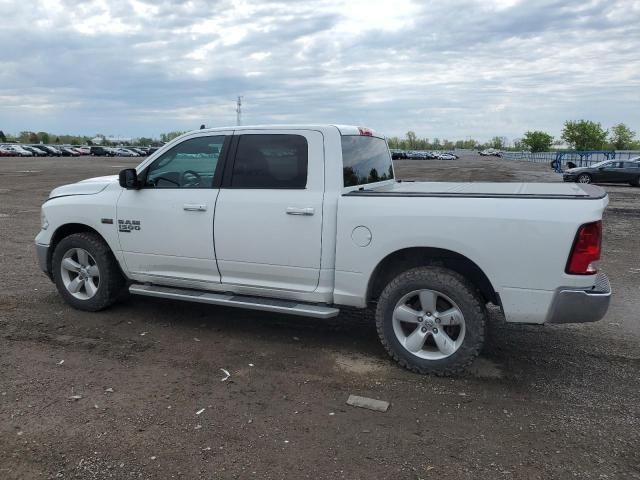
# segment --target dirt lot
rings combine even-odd
[[[610,186],[611,206],[606,216],[605,258],[601,266],[609,273],[615,292],[611,309],[604,321],[590,325],[532,327],[503,325],[499,313],[493,312],[489,342],[470,374],[450,379],[422,377],[403,371],[388,360],[371,326],[345,318],[340,329],[319,321],[135,297],[105,312],[89,314],[68,308],[36,265],[32,243],[39,228],[39,207],[52,187],[92,176],[115,173],[122,167],[137,162],[125,159],[1,159],[0,167],[0,479],[61,478],[101,479],[174,478],[213,478],[547,479],[551,478],[614,479],[640,478],[640,240],[640,189]],[[453,161],[398,161],[400,178],[477,181],[559,181],[546,166],[474,157]],[[349,393],[387,400],[393,405],[385,414],[345,406]],[[232,376],[222,383],[224,367]]]

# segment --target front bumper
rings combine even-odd
[[[563,287],[559,288],[556,292],[553,299],[547,320],[547,323],[554,323],[558,324],[595,322],[603,318],[607,311],[610,303],[611,293],[611,286],[608,278],[603,272],[597,275],[595,284],[592,288],[587,290]]]
[[[565,174],[567,173],[563,174],[563,181],[566,182],[575,182],[577,179],[577,175],[573,174]]]
[[[48,266],[48,258],[49,246],[36,243],[35,246],[38,260],[41,270],[49,276],[51,276]]]

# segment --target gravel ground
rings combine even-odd
[[[32,242],[39,227],[39,207],[52,187],[88,177],[113,173],[137,162],[127,159],[0,159],[0,475],[0,479],[61,478],[100,479],[174,478],[195,479],[233,478],[528,479],[640,479],[640,331],[638,324],[640,273],[640,189],[607,185],[612,201],[606,217],[604,269],[609,273],[615,292],[607,318],[595,324],[539,327],[505,325],[498,311],[492,311],[488,344],[469,374],[455,378],[420,377],[390,363],[369,322],[344,314],[340,327],[321,321],[136,297],[96,315],[75,311],[63,303],[50,282],[37,268]],[[560,181],[547,166],[471,156],[455,161],[398,161],[399,177],[423,180],[523,181]],[[387,413],[357,409],[344,404],[350,393],[390,401]],[[232,374],[225,382],[222,368]]]

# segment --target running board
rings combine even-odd
[[[128,290],[132,294],[202,303],[280,313],[325,319],[339,315],[339,309],[322,305],[299,303],[294,301],[229,294],[224,294],[198,290],[138,284],[132,284]]]

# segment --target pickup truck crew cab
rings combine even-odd
[[[542,324],[597,321],[605,315],[612,292],[606,276],[594,269],[601,250],[601,217],[609,199],[602,188],[582,184],[464,183],[405,182],[396,179],[386,140],[370,129],[348,126],[310,125],[237,127],[197,130],[175,139],[133,169],[125,169],[117,176],[93,178],[54,189],[42,208],[42,228],[35,241],[41,267],[55,283],[62,297],[75,308],[94,312],[109,306],[125,293],[323,318],[337,316],[341,307],[374,308],[378,333],[388,353],[403,366],[418,373],[448,374],[462,370],[478,355],[484,339],[486,307],[490,302],[501,307],[507,322]]]

